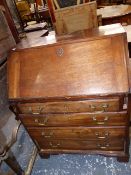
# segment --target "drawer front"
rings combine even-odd
[[[103,140],[111,138],[116,138],[120,139],[125,137],[126,135],[126,129],[124,128],[95,128],[73,127],[74,128],[68,127],[70,128],[63,127],[59,128],[55,127],[51,127],[47,128],[27,128],[28,131],[32,138],[33,138],[36,140],[40,139],[40,140],[44,141],[46,138],[46,140],[55,139],[62,139],[66,140],[70,139],[74,140]]]
[[[22,121],[24,125],[28,127],[29,126],[122,126],[127,125],[128,121],[127,112],[125,111],[121,111],[123,112],[111,112],[93,113],[77,113],[59,114],[50,114],[32,115],[28,114],[24,115],[24,114],[19,115],[20,120]]]
[[[34,103],[18,104],[17,108],[18,106],[19,113],[34,114],[52,113],[62,113],[79,112],[87,112],[104,111],[119,111],[120,109],[120,107],[119,98],[114,98],[112,99],[98,99],[92,100],[74,101],[68,101],[54,102],[38,103]]]
[[[42,151],[51,150],[64,150],[64,148],[67,152],[67,150],[71,151],[70,150],[76,151],[74,150],[93,150],[110,151],[123,151],[124,149],[124,140],[122,139],[120,140],[114,139],[106,141],[100,140],[99,141],[93,140],[84,140],[80,141],[74,140],[57,140],[43,141],[43,142],[39,140],[38,142],[37,142],[39,146],[42,150]]]

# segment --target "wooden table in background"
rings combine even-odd
[[[100,9],[98,9],[97,13],[102,15],[102,25],[106,25],[115,23],[128,24],[128,25],[131,24],[131,5],[114,5],[112,6],[106,6]]]

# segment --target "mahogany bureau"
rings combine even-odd
[[[80,31],[70,35],[55,38],[52,44],[48,44],[39,46],[23,48],[12,51],[8,60],[8,90],[10,107],[16,115],[18,119],[20,119],[37,147],[41,156],[45,157],[51,154],[68,153],[100,154],[106,156],[116,156],[118,161],[128,161],[129,157],[129,117],[128,94],[129,90],[128,75],[128,59],[126,33],[120,24],[115,24],[113,25],[105,26],[89,30]]]

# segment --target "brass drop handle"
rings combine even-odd
[[[39,121],[40,120],[36,118],[34,121],[35,121],[35,124],[36,122],[39,126],[43,126],[47,125],[48,120],[48,116],[47,118],[46,116],[43,122]]]
[[[68,120],[71,120],[71,117],[69,115]]]
[[[53,148],[58,148],[60,145],[60,143],[58,143],[55,145],[50,142],[49,145]]]
[[[46,138],[50,138],[55,134],[52,132],[50,132],[47,136],[45,132],[43,132],[40,134]]]
[[[32,109],[32,107],[29,107],[29,113],[34,114],[41,114],[41,112],[43,109],[43,107],[39,106],[37,111],[35,113]]]
[[[109,132],[107,132],[103,135],[100,133],[95,133],[96,137],[99,139],[104,139],[108,138],[109,134]]]
[[[67,112],[68,110],[68,106],[66,105],[64,105],[64,108]]]
[[[101,106],[103,109],[103,111],[107,111],[106,110],[109,106],[109,104],[102,104],[102,106]],[[88,107],[90,107],[92,111],[96,111],[96,107],[98,106],[92,104]]]
[[[32,114],[41,114],[41,113],[43,109],[43,107],[39,106],[37,112],[32,112]]]
[[[32,107],[29,107],[28,111],[30,111],[28,112],[32,114]]]
[[[96,107],[96,106],[91,104],[91,105],[88,106],[90,107],[92,111],[95,111]]]
[[[105,112],[106,110],[109,106],[109,104],[102,104],[102,108],[103,108]]]
[[[96,117],[97,116],[93,116],[92,120],[96,122],[96,124],[100,125],[104,125],[106,121],[107,122],[109,119],[109,118],[110,117],[106,116],[105,117],[102,121],[98,121]]]
[[[109,147],[111,145],[109,143],[103,144],[99,144],[98,142],[97,147],[101,149],[105,149]]]

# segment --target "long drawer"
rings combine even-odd
[[[122,107],[121,105],[120,107],[120,101],[119,97],[115,97],[117,98],[107,99],[109,98],[103,99],[86,100],[76,101],[64,101],[54,102],[36,103],[27,103],[23,104],[21,103],[17,105],[17,107],[19,111],[19,113],[34,114],[52,113],[62,113],[79,112],[86,112],[103,111],[120,111]]]
[[[121,112],[104,112],[100,113],[95,112],[91,113],[75,113],[57,114],[42,114],[38,115],[26,114],[20,114],[19,117],[23,124],[28,127],[33,126],[39,127],[40,126],[123,126],[128,124],[128,119],[126,110]]]
[[[123,151],[124,149],[124,140],[122,139],[116,140],[118,139],[111,139],[107,141],[101,140],[80,140],[82,141],[74,140],[51,140],[46,141],[38,140],[37,145],[38,143],[38,145],[42,151],[47,150],[64,150],[62,151],[66,150],[70,151],[71,150],[95,150],[112,151]]]
[[[41,141],[53,139],[64,139],[68,141],[68,139],[77,140],[103,140],[107,139],[112,138],[120,139],[125,137],[126,135],[126,128],[123,127],[119,128],[101,128],[96,128],[78,127],[49,127],[43,128],[34,127],[30,128],[27,128],[28,131],[31,137],[36,140],[41,140]]]

